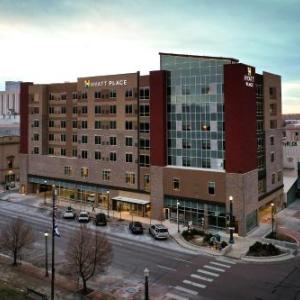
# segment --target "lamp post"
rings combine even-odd
[[[179,207],[180,203],[177,199],[177,204],[176,202],[177,206],[177,227],[178,233],[180,233],[179,226]]]
[[[54,300],[54,292],[55,274],[55,215],[56,205],[55,201],[56,195],[56,190],[55,185],[52,185],[52,253],[51,276],[51,300]]]
[[[275,207],[273,201],[271,204],[271,219],[272,225],[271,223],[272,229],[272,233],[271,231],[272,238],[275,238],[274,227],[274,211]]]
[[[146,267],[144,270],[145,286],[145,296],[144,300],[149,300],[149,290],[148,283],[149,271]]]
[[[46,194],[47,190],[45,186],[44,195],[44,204],[46,204]],[[45,180],[43,181],[44,185],[47,185],[47,180]]]
[[[110,199],[110,191],[108,191],[106,192],[107,196],[107,215],[109,218],[109,209],[110,203],[109,205]]]
[[[45,277],[48,277],[49,276],[48,269],[48,235],[50,235],[46,232],[44,233],[45,241]]]
[[[233,196],[229,196],[230,213],[230,228],[229,226],[230,234],[229,243],[232,244],[234,243],[233,232],[234,228],[233,219]]]

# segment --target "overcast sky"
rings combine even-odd
[[[75,81],[77,77],[134,72],[140,70],[144,75],[150,70],[160,69],[158,52],[164,52],[235,57],[244,63],[255,66],[258,72],[265,70],[282,76],[283,98],[283,112],[300,112],[300,7],[299,0],[213,0],[81,0],[0,0],[0,89],[3,89],[4,81],[11,80],[33,81],[39,83]]]

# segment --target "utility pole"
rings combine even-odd
[[[55,202],[56,192],[55,185],[52,185],[52,264],[51,289],[51,300],[54,300],[54,291],[55,273],[55,213],[56,207]]]

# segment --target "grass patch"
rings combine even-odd
[[[3,300],[33,300],[31,297],[24,295],[24,293],[15,290],[9,287],[5,284],[4,283],[0,283],[0,299]]]

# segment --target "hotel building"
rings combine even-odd
[[[0,91],[0,116],[5,117],[17,114],[21,113],[20,112],[19,104],[20,98],[20,82],[7,81],[6,83],[5,81],[5,91]]]
[[[79,78],[75,83],[49,84],[21,83],[21,104],[20,185],[22,193],[38,192],[56,185],[59,189],[59,195],[72,201],[92,202],[107,209],[124,210],[151,218],[177,220],[177,208],[180,222],[188,222],[208,228],[226,228],[229,204],[229,196],[233,196],[233,214],[235,218],[235,231],[244,236],[259,223],[261,217],[269,211],[271,202],[279,209],[283,207],[281,105],[281,77],[264,71],[262,75],[256,73],[254,67],[240,63],[232,58],[185,55],[160,53],[160,71],[151,71],[146,77],[136,73]]]

